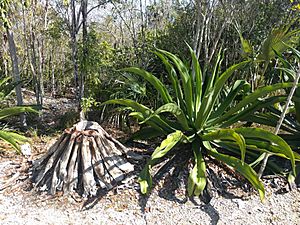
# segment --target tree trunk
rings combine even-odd
[[[88,17],[87,10],[88,0],[82,0],[82,6],[81,4],[82,14],[82,29],[83,47],[82,45],[83,50],[81,66],[80,86],[79,95],[79,102],[84,97],[85,87],[85,81],[87,74],[87,66],[88,48],[87,43],[88,39],[87,22],[87,15]],[[80,108],[80,120],[85,120],[85,112]]]
[[[78,26],[77,22],[76,13],[75,0],[72,0],[71,3],[71,11],[72,15],[71,20],[71,32],[70,30],[71,38],[72,52],[73,70],[74,75],[75,89],[77,94],[76,96],[79,101],[79,91],[78,66],[78,58],[77,39],[77,26]]]
[[[87,34],[88,36],[87,25],[87,8],[88,0],[82,0],[82,31],[83,45],[83,49],[82,68],[81,72],[80,89],[80,96],[81,98],[84,97],[84,84],[87,73],[87,66],[88,48],[87,43],[88,39]]]
[[[98,123],[90,121],[81,121],[70,129],[66,129],[64,133],[59,139],[48,151],[43,157],[33,163],[33,181],[36,187],[41,187],[41,189],[47,189],[51,194],[55,194],[57,190],[66,193],[74,191],[84,196],[95,196],[98,188],[110,189],[119,182],[125,178],[126,174],[133,171],[133,166],[125,160],[124,154],[127,150],[122,144],[110,136]]]
[[[6,28],[7,38],[8,36],[9,50],[12,63],[13,74],[15,82],[20,83],[16,86],[15,90],[17,98],[17,105],[23,105],[23,100],[21,87],[20,80],[21,82],[20,76],[18,58],[17,53],[16,46],[14,41],[13,32]],[[24,128],[26,125],[27,127],[25,114],[21,114],[20,116],[20,120],[21,124]]]

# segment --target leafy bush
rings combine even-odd
[[[18,151],[20,151],[20,148],[19,143],[24,143],[28,140],[25,137],[9,130],[5,127],[0,127],[0,139],[1,139],[10,144]],[[31,107],[21,106],[16,106],[14,107],[10,107],[0,108],[0,121],[6,118],[17,115],[27,112],[32,112],[36,113],[38,112]],[[4,79],[0,79],[0,102],[3,103],[6,98],[10,95],[13,89],[17,84],[18,83],[9,83],[10,78],[2,78]]]
[[[191,155],[195,162],[194,168],[190,172],[188,180],[188,195],[201,195],[206,185],[206,156],[214,158],[228,165],[244,176],[258,191],[262,200],[265,194],[264,187],[250,163],[257,163],[265,152],[289,159],[291,163],[292,172],[295,176],[295,156],[289,145],[280,137],[262,129],[249,127],[241,128],[230,128],[233,124],[262,108],[282,100],[278,97],[266,97],[268,93],[279,89],[291,87],[293,83],[284,83],[263,87],[249,94],[249,84],[243,80],[237,80],[231,88],[226,87],[226,82],[236,70],[241,69],[247,65],[248,61],[241,62],[230,67],[224,72],[220,73],[222,59],[220,52],[212,73],[207,72],[203,74],[194,52],[190,47],[192,62],[190,67],[185,65],[178,57],[166,51],[158,50],[154,53],[163,61],[168,73],[168,77],[175,96],[170,95],[167,86],[152,74],[144,70],[134,67],[123,69],[123,71],[139,75],[149,82],[159,92],[164,104],[154,111],[146,106],[129,99],[120,99],[110,100],[104,103],[125,105],[134,111],[130,115],[138,118],[140,122],[149,125],[140,131],[135,137],[167,135],[166,139],[156,149],[140,174],[139,179],[142,194],[149,192],[152,185],[151,168],[160,160],[168,154],[181,154],[180,150],[173,147],[179,144],[188,144],[191,149]]]
[[[277,123],[281,116],[284,107],[290,107],[289,108],[289,112],[293,113],[293,115],[285,115],[281,128],[285,133],[279,135],[282,137],[295,149],[299,149],[300,143],[300,91],[300,87],[297,87],[292,97],[292,102],[286,102],[283,108],[280,104],[268,106],[267,110],[263,112],[257,113],[246,118],[247,121],[257,122],[258,123],[273,127],[277,127]],[[281,55],[277,55],[283,66],[279,70],[284,73],[282,74],[283,79],[292,82],[297,82],[297,77],[299,72],[300,60],[300,52],[296,49],[287,45],[289,49],[293,54],[290,56],[294,56],[297,63],[295,66],[287,60]],[[287,95],[284,95],[280,97],[287,99]],[[292,90],[289,89],[287,94]]]

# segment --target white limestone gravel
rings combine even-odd
[[[245,200],[237,198],[232,199],[221,197],[213,198],[209,204],[205,204],[200,202],[196,203],[188,200],[184,203],[181,203],[159,197],[156,191],[152,193],[143,208],[141,203],[145,202],[145,198],[140,199],[138,192],[135,190],[122,190],[117,194],[111,193],[99,200],[95,206],[90,209],[82,209],[82,202],[78,203],[72,197],[60,197],[49,199],[44,195],[39,196],[32,192],[0,193],[0,224],[5,224],[9,225],[16,224],[72,224],[76,225],[83,224],[159,224],[236,224],[300,224],[300,193],[298,189],[294,191],[282,194],[268,193],[265,203],[261,203],[257,195],[252,195],[249,199]]]

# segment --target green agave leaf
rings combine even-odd
[[[183,88],[185,103],[186,103],[187,113],[190,119],[193,118],[194,106],[193,94],[192,90],[193,90],[191,77],[190,77],[188,68],[185,65],[178,57],[173,54],[163,50],[159,50],[157,51],[165,55],[173,62],[181,77],[182,84]]]
[[[250,138],[256,138],[259,140],[263,140],[268,141],[275,145],[277,148],[276,149],[286,156],[286,157],[290,159],[292,167],[293,173],[296,174],[295,167],[295,157],[293,152],[289,145],[280,137],[262,129],[258,128],[251,128],[245,127],[247,128],[235,128],[234,130],[238,133],[244,136],[245,139]],[[274,148],[270,148],[271,150],[275,150]]]
[[[181,141],[184,135],[183,134],[181,131],[178,130],[173,133],[169,134],[165,140],[163,141],[159,147],[155,149],[155,150],[151,156],[151,161],[153,161],[162,157],[166,155],[177,143]]]
[[[156,110],[151,116],[147,118],[142,122],[145,122],[152,118],[154,116],[156,116],[160,114],[161,113],[167,112],[173,114],[177,119],[180,124],[184,130],[188,130],[190,129],[188,123],[188,122],[183,111],[182,111],[180,107],[173,103],[167,103]]]
[[[289,79],[291,79],[289,81],[291,82],[295,79],[296,75],[296,73],[293,69],[285,68],[276,68],[285,72],[289,75]]]
[[[220,130],[214,131],[207,134],[205,134],[200,138],[204,141],[224,140],[231,140],[236,142],[239,146],[241,153],[241,159],[243,163],[245,159],[246,150],[246,146],[244,137],[238,133],[231,129],[222,129]]]
[[[183,109],[185,108],[184,100],[181,85],[180,87],[180,83],[178,79],[176,71],[173,66],[163,54],[156,51],[157,52],[154,52],[162,61],[164,64],[168,72],[168,76],[172,84],[173,89],[174,89],[177,100],[177,104]]]
[[[214,86],[216,81],[219,77],[220,67],[223,60],[222,55],[222,49],[220,49],[218,53],[216,61],[214,65],[213,70],[211,74],[207,72],[206,67],[204,71],[205,71],[203,79],[204,81],[203,90],[204,88],[204,96],[206,96],[212,91],[210,91],[213,87]]]
[[[192,68],[193,76],[192,76],[195,82],[194,81],[195,87],[195,97],[194,95],[195,103],[195,112],[199,112],[197,111],[199,110],[201,105],[202,89],[202,73],[200,65],[196,55],[193,49],[188,45],[189,50],[192,58]]]
[[[195,165],[191,172],[190,172],[188,180],[188,195],[191,196],[193,195],[198,196],[202,194],[204,189],[206,185],[206,165],[203,157],[201,151],[199,143],[195,141],[195,142],[192,143],[192,147],[195,159]]]
[[[16,107],[5,108],[0,110],[0,120],[4,119],[4,118],[20,114],[26,112],[38,113],[39,112],[35,110],[31,107],[20,106],[16,106]]]
[[[248,117],[242,121],[246,121],[256,123],[263,125],[271,126],[272,127],[276,127],[279,118],[276,114],[270,113],[258,113],[258,114],[246,116]],[[281,129],[291,133],[297,132],[296,130],[285,121],[284,121],[281,127]]]
[[[129,116],[133,117],[139,120],[140,121],[142,121],[146,118],[142,115],[144,114],[140,112],[134,112],[136,111],[129,113]]]
[[[160,133],[167,134],[162,128],[153,122],[149,120],[148,122],[147,120],[147,124],[152,127],[160,134]],[[132,112],[128,115],[135,118],[139,120],[137,121],[144,121],[145,119],[144,115],[140,112]]]
[[[143,170],[141,172],[139,176],[138,181],[140,183],[141,193],[144,194],[148,194],[152,186],[152,178],[150,173],[151,165],[147,163]]]
[[[292,128],[296,130],[296,134],[300,129],[300,124],[295,121],[294,118],[293,118],[288,115],[286,115],[283,122],[288,126],[290,126],[290,128]],[[268,108],[270,111],[278,116],[278,119],[281,115],[281,111],[277,109],[274,107],[268,107]],[[292,100],[296,102],[298,98],[298,97],[293,96]]]
[[[254,165],[256,160],[260,161],[258,160],[261,156],[262,151],[264,155],[266,153],[270,153],[270,152],[264,149],[258,149],[256,146],[246,145],[247,150],[247,157],[248,157],[252,160],[254,160],[255,161],[250,164],[248,164],[252,167],[253,163]],[[223,148],[236,155],[236,154],[240,154],[240,150],[238,145],[234,142],[226,141],[217,141],[217,144]],[[268,161],[268,167],[275,173],[280,173],[282,172],[282,168],[280,168],[277,164],[272,162],[273,161]]]
[[[261,140],[257,140],[251,139],[247,138],[249,139],[246,139],[246,149],[260,153],[267,153],[270,155],[274,155],[287,159],[291,159],[284,154],[282,152],[279,147],[271,145],[269,142],[265,142]],[[232,148],[239,148],[239,147],[236,143],[223,141],[221,141],[217,143],[221,145],[226,145],[231,147]],[[295,161],[299,161],[297,157],[296,159],[296,155],[294,151],[295,159]],[[247,153],[249,152],[248,150]]]
[[[232,167],[249,181],[258,192],[260,197],[261,201],[263,201],[265,196],[265,191],[264,187],[262,183],[259,179],[256,173],[249,165],[234,157],[219,153],[215,151],[208,150],[208,154],[215,158],[216,159],[223,162],[228,165]]]
[[[268,142],[263,142],[265,141],[259,140],[247,139],[246,142],[247,148],[249,148],[253,150],[259,151],[263,150],[267,150],[268,151],[264,151],[271,155],[275,155],[283,158],[290,159],[286,154],[283,154],[281,149],[279,148],[281,147],[275,146],[273,145]],[[295,159],[295,161],[299,161],[299,154],[295,152],[293,152]]]
[[[211,115],[211,118],[217,118],[222,114],[223,114],[225,110],[229,107],[236,97],[241,91],[247,92],[249,91],[251,86],[250,85],[247,81],[243,80],[237,80],[231,90],[228,94],[225,99],[220,105],[217,109],[218,110],[214,111]]]
[[[266,154],[265,152],[261,154],[255,161],[248,165],[251,166],[253,168],[257,165],[262,161],[263,161],[266,156],[267,152]]]
[[[292,45],[287,45],[286,43],[287,48],[288,46],[290,50],[291,49],[293,53],[297,56],[298,60],[300,60],[300,51],[299,51],[291,46]],[[300,33],[300,30],[299,31]]]
[[[229,68],[223,73],[220,76],[213,87],[213,88],[210,93],[209,92],[207,96],[205,96],[201,105],[201,107],[197,115],[196,122],[196,127],[197,129],[201,129],[209,117],[213,110],[213,108],[219,94],[225,83],[232,74],[237,70],[245,66],[249,61],[245,61],[234,65]]]
[[[148,193],[152,186],[152,176],[151,178],[150,172],[151,166],[155,164],[156,160],[157,160],[164,156],[179,142],[180,142],[184,135],[181,131],[176,131],[176,132],[169,134],[166,139],[162,142],[160,146],[156,148],[151,157],[142,171],[139,176],[139,181],[141,189],[142,194],[146,194]]]
[[[144,115],[142,116],[149,116],[153,111],[147,107],[132,100],[128,99],[111,99],[113,100],[109,100],[102,103],[101,105],[112,104],[117,104],[126,106],[130,107],[136,111],[140,112]]]
[[[8,131],[0,130],[0,139],[1,139],[10,144],[19,152],[20,152],[20,147],[18,143],[23,143],[27,142],[27,138],[23,136],[13,132]]]
[[[241,110],[246,110],[243,108],[256,102],[259,98],[277,90],[285,88],[288,88],[293,86],[293,83],[288,82],[290,83],[288,83],[280,83],[263,87],[258,89],[249,95],[247,96],[235,106],[233,107],[228,111],[216,120],[215,119],[214,123],[210,125],[212,125],[220,123],[229,119],[232,115]],[[300,84],[298,84],[299,85],[300,87]]]
[[[120,70],[123,71],[133,73],[138,75],[144,78],[145,79],[154,86],[157,91],[159,92],[162,97],[163,101],[166,103],[172,102],[172,98],[169,94],[168,90],[167,89],[161,81],[152,74],[146,71],[139,68],[134,67],[131,67]]]
[[[130,107],[134,110],[139,112],[142,113],[143,117],[144,118],[149,117],[152,113],[153,115],[153,111],[147,107],[132,100],[126,99],[112,99],[114,100],[109,100],[101,104],[101,105],[110,104],[117,104],[124,105]],[[163,120],[157,115],[151,118],[151,120],[147,121],[147,124],[152,125],[153,125],[159,130],[163,130],[168,133],[174,131],[174,128],[172,127]],[[140,118],[142,118],[141,115],[136,114],[132,114]]]
[[[221,49],[220,49],[218,53],[216,63],[215,63],[212,75],[212,79],[211,79],[209,84],[209,88],[213,86],[219,77],[220,68],[223,61],[224,55],[225,54],[221,54],[225,52]]]
[[[253,101],[251,105],[250,103],[247,107],[241,109],[241,110],[236,112],[225,120],[224,119],[223,123],[219,124],[220,127],[227,127],[239,121],[247,121],[247,118],[252,115],[259,110],[263,108],[267,108],[275,104],[280,102],[284,102],[287,98],[286,96],[271,96],[271,97],[264,99],[258,99]],[[210,124],[215,124],[216,122],[216,120],[212,121],[209,121],[209,124],[207,125],[213,126]]]

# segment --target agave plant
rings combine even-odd
[[[228,165],[244,176],[258,191],[261,199],[264,199],[264,187],[256,172],[249,163],[248,157],[255,160],[265,152],[289,159],[291,164],[292,172],[295,176],[295,156],[289,145],[280,137],[262,129],[245,127],[239,128],[230,128],[233,124],[262,108],[282,100],[278,97],[265,97],[271,92],[279,89],[291,87],[293,83],[284,83],[263,87],[243,97],[251,88],[245,80],[237,80],[225,95],[227,87],[226,82],[236,70],[243,69],[249,62],[245,61],[230,67],[224,72],[220,72],[222,59],[220,52],[212,73],[203,74],[199,63],[193,50],[189,46],[191,57],[191,66],[186,66],[183,61],[173,54],[163,50],[158,50],[154,53],[162,60],[168,73],[168,77],[175,96],[171,96],[167,87],[154,75],[142,69],[131,67],[122,71],[133,73],[144,78],[155,88],[162,98],[163,104],[156,111],[130,99],[120,99],[110,100],[104,103],[125,105],[134,111],[130,115],[138,118],[141,123],[148,125],[136,135],[149,136],[167,135],[166,139],[155,150],[140,174],[139,179],[142,194],[147,194],[150,190],[152,185],[151,168],[159,161],[163,160],[167,154],[181,154],[180,149],[173,147],[180,144],[188,144],[191,149],[191,155],[194,159],[195,164],[189,175],[187,188],[189,195],[201,195],[207,183],[206,170],[206,160],[207,156],[211,157]],[[224,146],[232,145],[238,146],[239,151],[229,151]]]
[[[19,152],[20,150],[20,146],[19,144],[27,142],[27,138],[14,132],[9,130],[8,128],[4,126],[5,127],[0,127],[0,139],[1,139],[10,144]],[[25,106],[16,106],[14,107],[10,107],[0,108],[0,121],[6,118],[13,116],[18,115],[22,113],[29,112],[37,113],[38,112],[31,107]],[[7,78],[0,79],[0,103],[3,103],[4,99],[5,101],[11,93],[14,88],[18,83],[13,83],[8,81],[12,78],[9,77]]]

